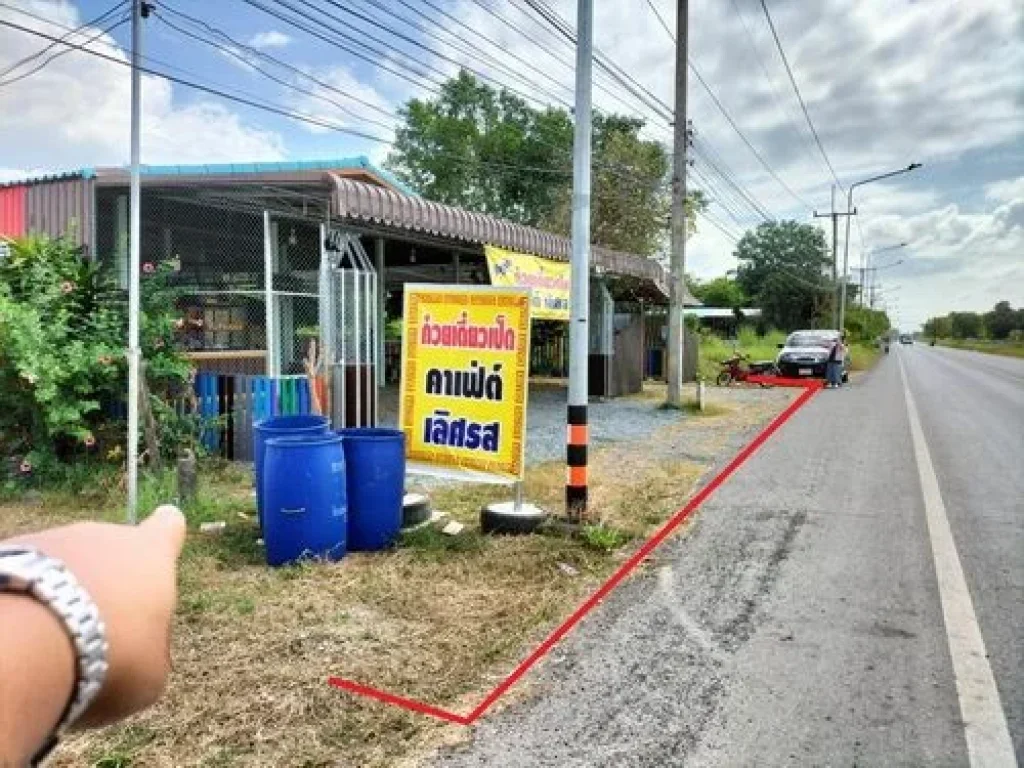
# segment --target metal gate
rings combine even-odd
[[[379,341],[383,330],[380,308],[380,288],[376,272],[357,234],[323,225],[321,231],[320,313],[321,343],[329,385],[330,415],[334,428],[376,426],[379,412],[378,394],[382,376]]]

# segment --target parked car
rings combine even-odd
[[[902,334],[899,338],[900,343],[906,345],[911,345],[914,343],[912,335],[908,334]]]
[[[839,340],[840,334],[834,330],[799,330],[790,334],[784,344],[779,345],[780,349],[775,362],[781,376],[800,378],[805,377],[824,378],[828,359],[832,346]],[[844,359],[843,380],[847,381],[850,356],[848,352]]]

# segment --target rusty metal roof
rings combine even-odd
[[[355,221],[370,222],[456,240],[493,245],[562,261],[570,260],[571,246],[569,238],[486,214],[476,213],[383,187],[367,184],[330,173],[333,190],[331,200],[332,216]],[[592,265],[615,275],[632,277],[652,282],[667,295],[666,273],[657,261],[633,254],[615,251],[594,245],[591,254]],[[701,303],[693,298],[692,304]]]

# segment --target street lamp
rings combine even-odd
[[[855,212],[853,208],[853,191],[859,186],[909,172],[921,167],[921,163],[912,163],[904,168],[875,176],[853,183],[848,190],[848,204],[846,220],[846,234],[844,246],[844,254],[842,278],[840,286],[839,324],[838,330],[842,331],[845,321],[846,287],[848,275],[848,264],[850,233],[850,218]]]

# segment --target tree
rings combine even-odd
[[[949,338],[952,334],[952,327],[950,319],[947,315],[940,317],[934,317],[927,320],[924,324],[922,329],[925,336],[933,339],[944,338]]]
[[[444,84],[439,97],[431,100],[412,99],[399,111],[404,123],[396,132],[395,148],[385,164],[427,198],[569,235],[571,223],[573,120],[567,111],[559,109],[536,110],[508,91],[494,89],[464,71]],[[669,157],[663,145],[640,137],[643,122],[629,117],[597,114],[594,118],[592,212],[592,240],[607,247],[648,256],[656,254],[664,245],[669,207],[668,183]],[[695,228],[694,215],[705,201],[698,192],[690,198],[690,229]]]
[[[952,336],[957,339],[978,338],[982,335],[983,324],[981,315],[975,312],[951,312],[948,317],[950,321]]]
[[[999,301],[991,311],[985,314],[983,318],[984,326],[991,338],[1001,340],[1007,338],[1012,331],[1018,329],[1018,312],[1014,311],[1008,301]]]
[[[693,280],[688,282],[692,294],[704,304],[711,307],[737,308],[745,306],[748,299],[736,280],[723,276],[703,283]]]
[[[811,326],[827,304],[833,289],[824,273],[830,262],[823,233],[816,227],[791,221],[763,223],[755,231],[748,231],[738,243],[735,254],[740,263],[736,281],[739,287],[761,309],[765,323],[787,330]]]

